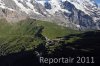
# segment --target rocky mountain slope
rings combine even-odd
[[[86,30],[94,29],[99,30],[100,28],[100,10],[94,0],[0,0],[0,18],[5,18],[9,21],[17,21],[27,18],[27,17],[37,19],[44,20],[57,23],[59,25],[60,25],[73,28],[73,29]]]

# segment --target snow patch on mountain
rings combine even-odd
[[[24,2],[24,0],[13,0],[20,9],[20,10],[25,12],[26,14],[30,14],[28,13],[33,12],[37,14],[41,14],[37,12],[36,11],[34,7],[31,3],[31,0],[25,0],[26,5],[30,8],[26,8],[21,2]]]
[[[41,0],[37,1],[37,3],[39,3],[43,5],[45,8],[45,3],[46,3],[50,4],[51,8],[52,9],[46,9],[47,11],[48,12],[53,15],[54,13],[60,11],[69,13],[71,12],[65,9],[62,9],[61,6],[61,1],[59,0],[52,0],[44,1],[46,0],[42,1],[44,0],[39,1]]]
[[[96,28],[95,24],[96,22],[99,26],[100,18],[100,10],[94,0],[0,0],[0,11],[1,9],[0,13],[1,12],[5,14],[0,14],[1,16],[3,15],[11,15],[9,16],[14,15],[12,16],[18,18],[20,13],[20,17],[24,16],[22,15],[27,15],[28,17],[33,18],[52,21],[53,20],[58,23],[58,24],[63,25],[70,27],[79,28],[83,29],[88,28],[90,29],[92,27],[94,29]],[[11,11],[10,14],[9,13],[9,11]],[[5,11],[7,13],[4,13]],[[4,12],[2,12],[3,10]],[[14,19],[13,17],[12,19]],[[14,11],[16,12],[13,12]]]
[[[3,1],[1,0],[0,1],[0,8],[5,9],[11,10],[12,11],[16,11],[13,9],[9,8],[6,6],[5,5]]]

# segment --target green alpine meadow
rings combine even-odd
[[[45,43],[46,41],[45,37],[47,37],[49,39],[56,39],[57,37],[61,37],[71,34],[76,34],[81,32],[74,30],[64,27],[57,25],[54,23],[52,23],[44,21],[37,20],[31,19],[22,20],[22,21],[14,23],[12,21],[12,23],[5,21],[7,20],[1,19],[0,22],[0,55],[6,55],[6,54],[19,52],[24,49],[25,51],[34,49],[34,47],[38,47],[36,46],[42,43],[46,44]]]
[[[49,58],[51,57],[53,58],[58,57],[56,58],[63,57],[75,57],[80,56],[80,57],[84,55],[84,57],[93,56],[93,59],[98,57],[99,54],[98,54],[100,47],[99,42],[100,44],[99,38],[100,40],[100,31],[98,30],[86,31],[74,30],[70,28],[61,26],[56,24],[57,23],[44,21],[33,19],[27,18],[27,19],[19,21],[20,22],[8,22],[4,19],[1,19],[0,22],[0,62],[5,63],[6,63],[5,60],[9,60],[8,64],[9,63],[10,65],[13,61],[16,62],[16,65],[20,65],[18,63],[22,64],[22,65],[27,62],[28,63],[33,63],[31,64],[39,63],[36,65],[41,65],[38,60],[39,57],[45,57]],[[18,60],[18,62],[17,62],[13,60]],[[9,59],[12,58],[14,59]]]

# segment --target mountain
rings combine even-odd
[[[99,30],[100,28],[100,8],[98,8],[98,6],[95,2],[94,0],[0,0],[0,18],[6,18],[6,20],[11,21],[17,21],[22,20],[28,18],[38,19],[41,20],[53,22],[58,23],[56,24],[60,25],[67,27],[70,27],[74,29],[83,30]]]

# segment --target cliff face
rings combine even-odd
[[[0,18],[5,18],[9,21],[18,21],[24,19],[28,17],[36,19],[44,20],[48,21],[55,22],[60,25],[73,28],[74,29],[87,30],[94,29],[99,30],[100,28],[100,9],[99,9],[97,4],[93,1],[95,0],[80,0],[82,1],[78,0],[0,0]]]
[[[17,21],[22,20],[26,18],[26,15],[23,13],[15,11],[11,11],[7,9],[2,9],[0,12],[1,12],[0,16],[1,14],[1,18],[5,18],[6,20],[10,22],[15,21]]]

